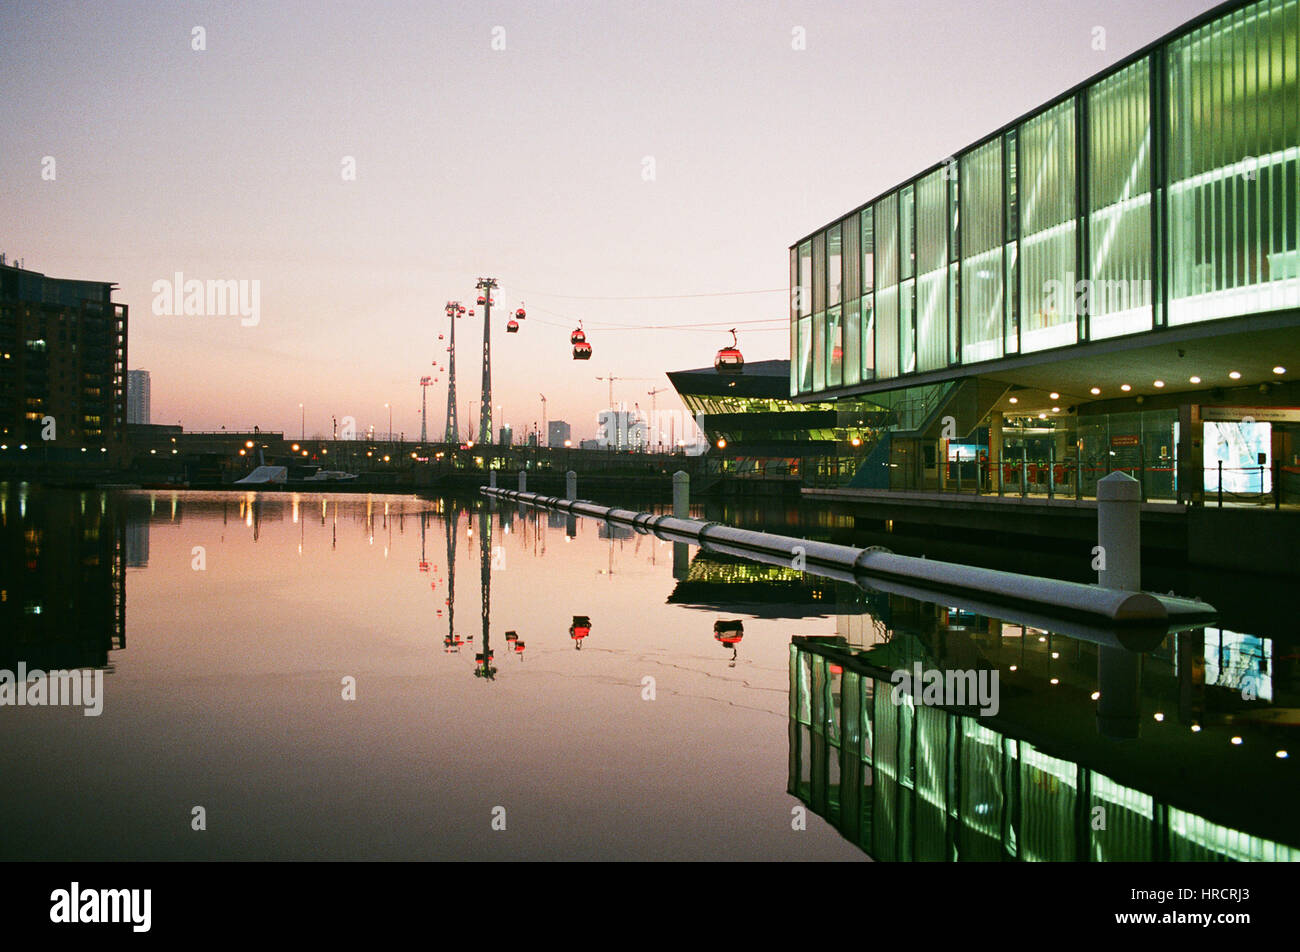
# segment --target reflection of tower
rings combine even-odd
[[[445,430],[443,440],[447,443],[458,443],[459,435],[456,406],[455,333],[455,321],[464,309],[458,301],[449,301],[446,305],[446,313],[449,319],[449,344],[447,348],[448,358],[448,392]]]
[[[448,589],[446,603],[448,610],[448,632],[444,644],[449,651],[458,651],[462,641],[455,633],[454,620],[456,550],[456,537],[458,518],[456,510],[448,503],[444,519],[447,539],[447,577]]]
[[[492,524],[489,513],[484,509],[479,516],[481,580],[481,599],[482,641],[479,652],[476,656],[475,676],[490,680],[494,679],[497,668],[492,665],[493,655],[490,644],[490,598],[491,544]]]

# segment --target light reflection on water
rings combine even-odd
[[[1296,843],[1294,823],[1285,811],[1293,761],[1278,761],[1296,703],[1295,648],[1213,627],[1166,639],[1134,663],[1138,739],[1118,742],[1099,731],[1094,704],[1100,648],[1084,640],[819,579],[789,569],[706,555],[619,527],[509,506],[490,513],[479,500],[425,502],[408,497],[175,493],[56,493],[11,486],[0,494],[5,589],[1,667],[111,666],[103,717],[62,709],[0,708],[9,723],[0,763],[0,858],[677,858],[836,859],[1068,858],[1086,851],[1133,859],[1168,830],[1212,819]],[[1002,719],[980,723],[949,712],[880,706],[890,669],[920,660],[927,665],[996,668],[1004,679]],[[1118,787],[1142,804],[1101,847],[1080,832],[1091,799]],[[1253,707],[1232,700],[1247,675],[1262,689]],[[1040,780],[1059,791],[1078,787],[1072,797],[1025,796]],[[205,807],[208,830],[190,830],[192,807]],[[808,805],[807,830],[792,830],[792,810]],[[495,806],[506,807],[506,830],[491,829]],[[343,700],[344,678],[355,678],[356,700]],[[977,741],[995,737],[996,765]]]
[[[112,662],[102,717],[56,708],[1,708],[7,730],[0,762],[0,853],[6,858],[862,858],[862,854],[814,816],[801,833],[791,830],[792,797],[785,793],[789,635],[834,630],[832,618],[748,620],[737,656],[713,637],[715,613],[673,605],[672,546],[579,523],[573,539],[542,514],[468,512],[461,506],[393,497],[141,493],[101,496],[28,491],[26,517],[3,513],[7,608],[38,600],[46,606],[39,631],[5,642],[3,667],[23,656],[31,667]],[[496,676],[478,678],[486,630]],[[576,615],[590,616],[590,633],[578,641],[570,633]],[[189,829],[194,805],[207,810],[207,832]],[[493,806],[506,807],[506,831],[491,830]],[[342,678],[356,678],[356,701],[342,700]],[[114,617],[115,589],[124,589],[124,617]],[[643,700],[645,677],[654,677],[654,700]]]

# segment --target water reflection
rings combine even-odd
[[[29,858],[664,858],[1024,858],[1123,857],[1186,858],[1209,842],[1223,855],[1265,855],[1265,840],[1295,844],[1290,763],[1273,757],[1295,720],[1298,673],[1294,645],[1218,627],[1117,637],[1075,625],[1066,632],[963,605],[945,605],[720,555],[535,510],[452,500],[298,494],[48,493],[0,486],[0,645],[6,665],[115,667],[103,718],[57,718],[58,711],[4,710],[7,743],[0,752],[0,858]],[[888,671],[918,660],[928,666],[997,669],[1003,705],[996,720],[947,709],[890,705]],[[453,800],[478,808],[511,804],[511,840],[487,840],[439,806]],[[204,840],[178,839],[158,814],[199,801],[228,820]],[[826,819],[791,837],[791,792]],[[136,790],[140,806],[124,817],[110,807],[122,789]],[[339,701],[339,677],[357,677],[357,702]],[[24,766],[51,749],[62,755],[41,775]],[[1090,830],[1092,805],[1108,805],[1107,830]],[[657,678],[658,700],[646,703],[645,677]],[[206,569],[195,570],[195,547],[206,550]],[[570,816],[565,803],[597,804]]]
[[[106,493],[86,492],[46,496],[21,486],[0,494],[0,669],[14,670],[21,660],[31,669],[111,668],[109,653],[126,647],[126,565],[148,560],[147,533],[126,534],[117,509],[117,500]]]
[[[882,860],[1300,860],[1285,724],[1295,724],[1300,685],[1294,661],[1281,671],[1270,664],[1271,644],[1211,627],[1173,633],[1143,652],[918,602],[900,604],[891,596],[891,621],[883,630],[872,616],[843,616],[837,636],[795,637],[790,646],[789,790],[874,858]],[[895,691],[892,673],[918,664],[926,671],[981,669],[998,672],[1002,707],[995,717],[928,703]]]

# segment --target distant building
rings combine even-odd
[[[512,445],[513,436],[511,426],[507,425],[502,425],[499,430],[499,444],[503,446],[508,446]]]
[[[146,370],[130,370],[127,376],[127,424],[151,424],[151,383],[150,372]]]
[[[598,439],[589,439],[580,441],[579,448],[583,450],[599,450],[605,448]]]
[[[128,307],[111,301],[115,283],[56,279],[6,263],[0,255],[0,444],[42,446],[47,458],[86,459],[78,451],[82,449],[114,452],[124,443],[127,414],[126,368]]]
[[[566,443],[571,441],[571,425],[564,420],[553,420],[548,422],[547,433],[547,445],[551,447],[563,447]]]
[[[647,429],[643,415],[636,410],[601,410],[597,418],[599,429],[597,442],[602,448],[611,447],[616,450],[623,451],[640,450],[646,445]]]

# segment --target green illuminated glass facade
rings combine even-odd
[[[1159,331],[1163,328],[1300,307],[1300,79],[1300,0],[1257,0],[1195,22],[1081,87],[827,226],[791,248],[791,395],[844,391],[870,383],[1107,339]]]

